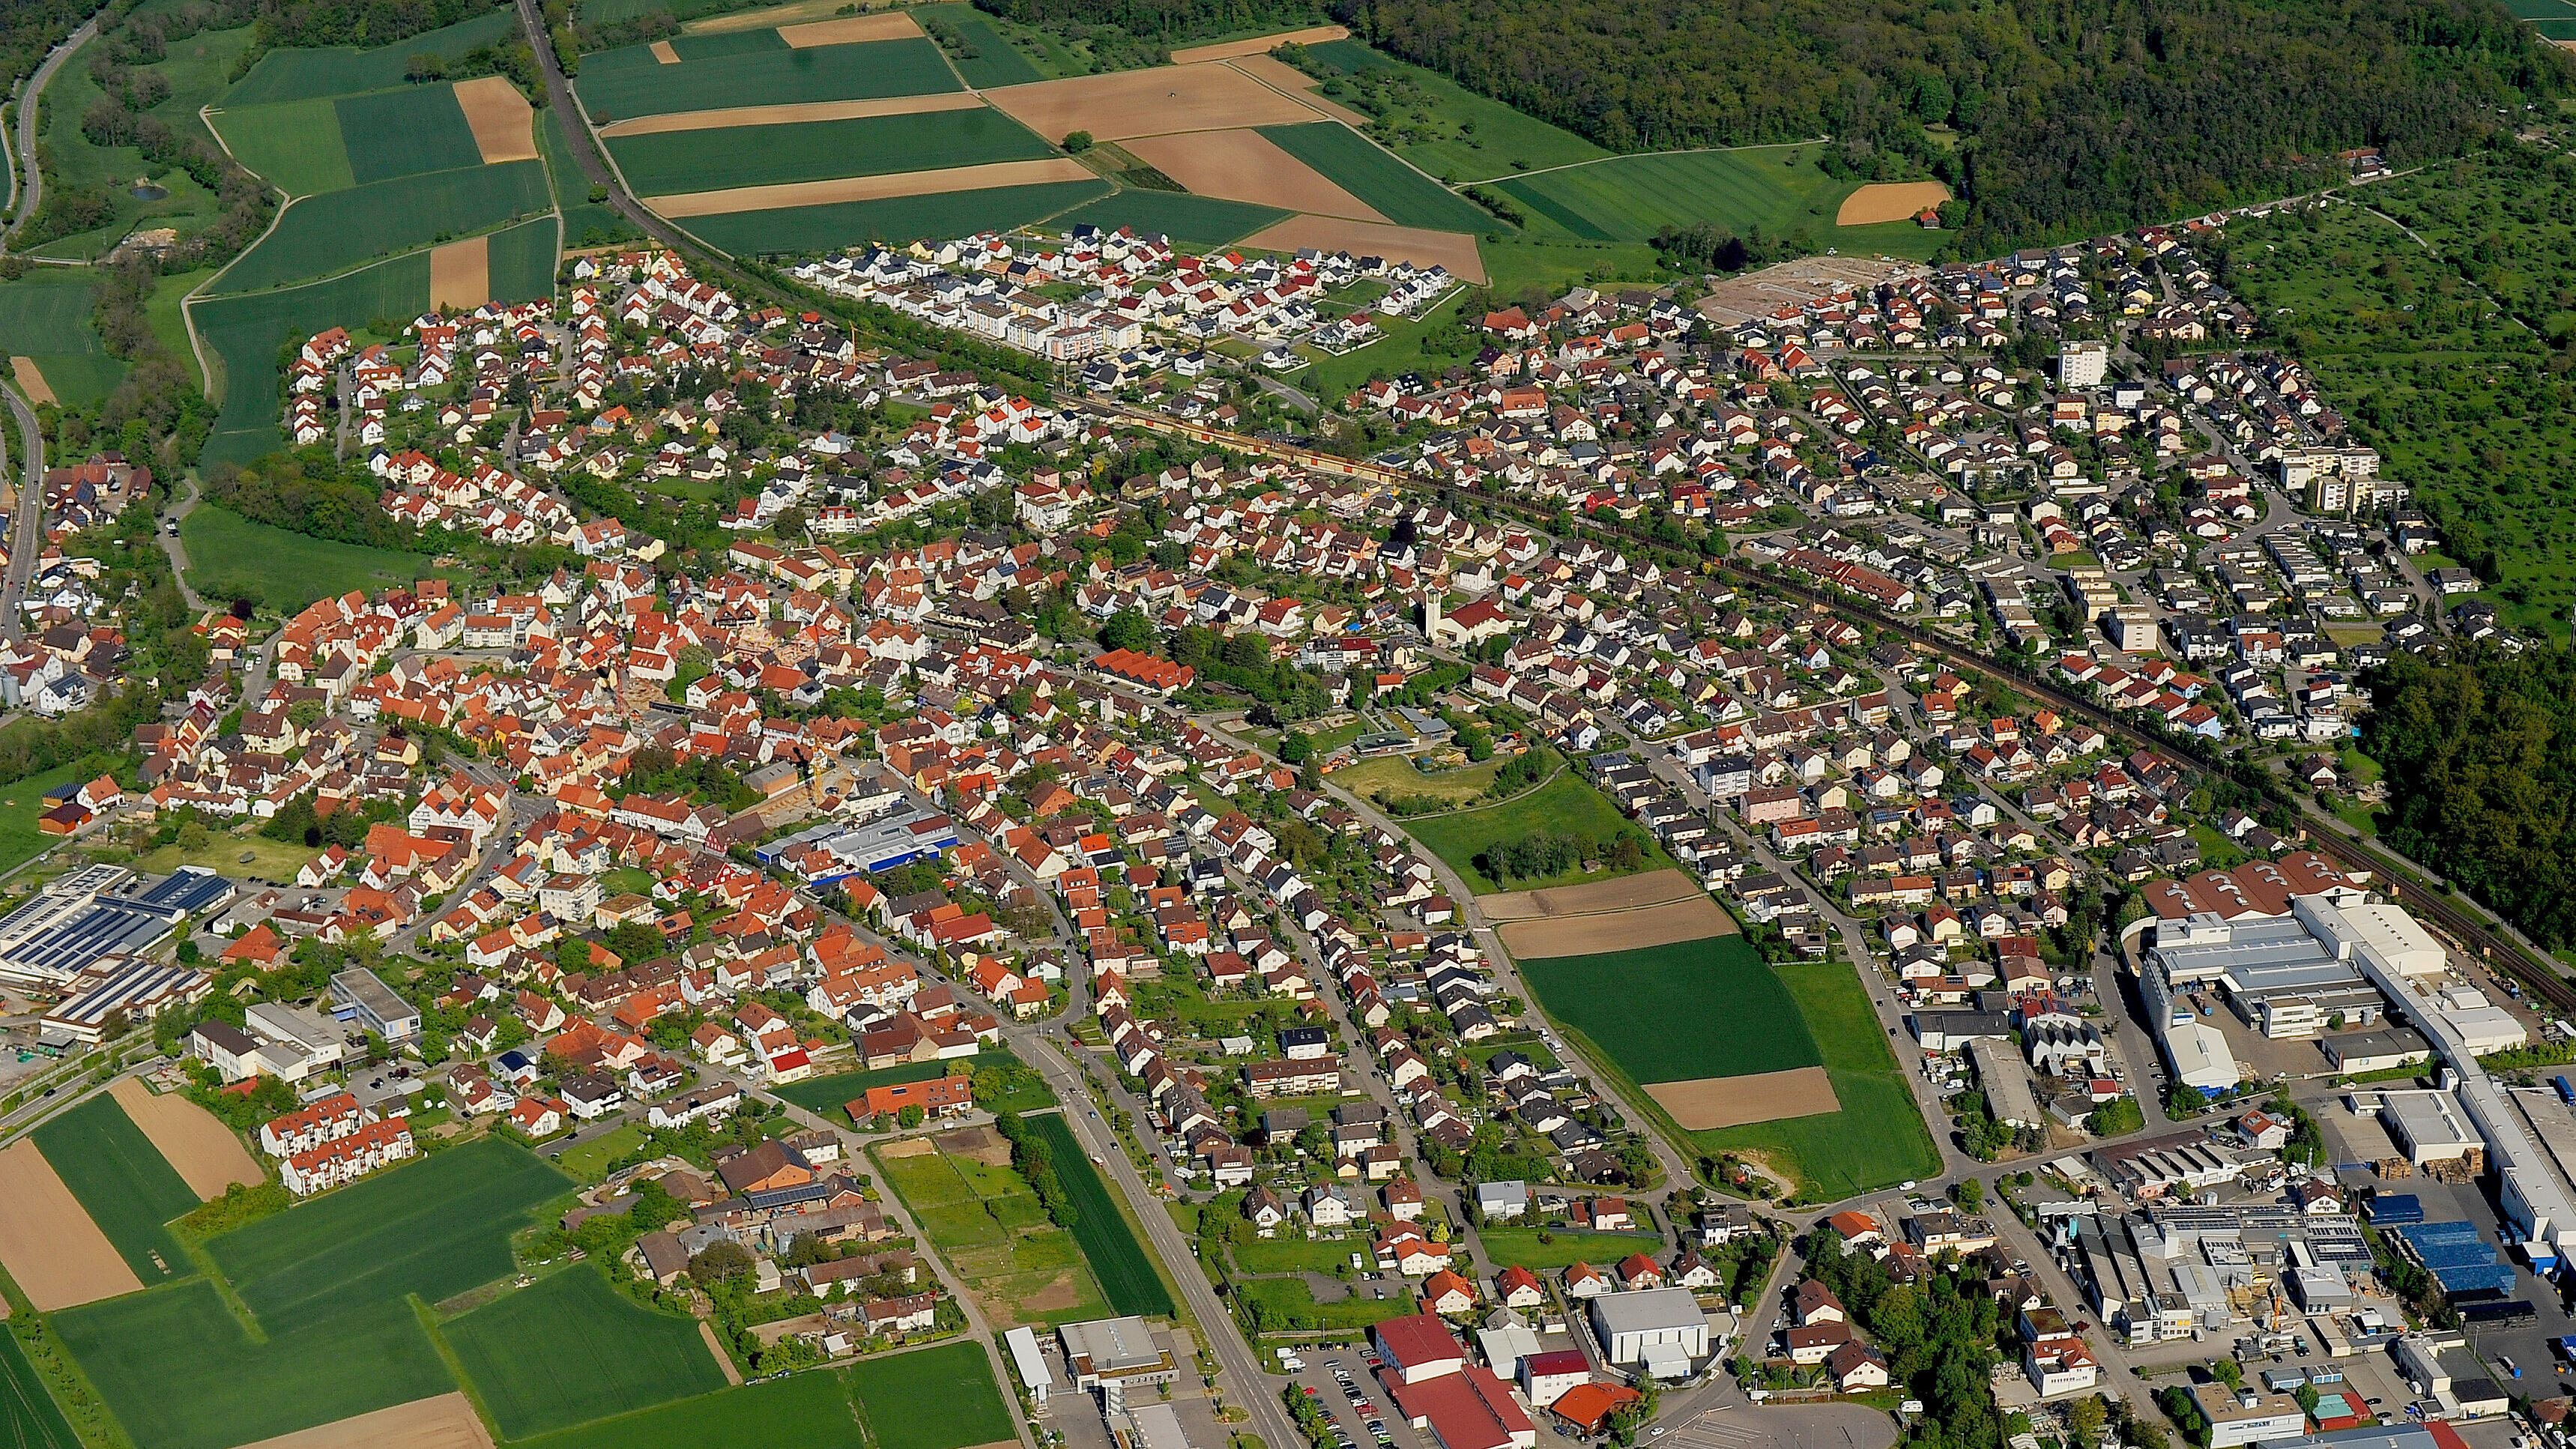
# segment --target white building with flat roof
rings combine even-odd
[[[1024,1325],[1007,1330],[1002,1339],[1010,1354],[1015,1371],[1037,1405],[1044,1406],[1054,1382],[1051,1369],[1046,1360],[1032,1328]]]
[[[1707,1316],[1689,1289],[1663,1288],[1599,1295],[1588,1302],[1597,1337],[1609,1362],[1624,1367],[1640,1367],[1657,1378],[1676,1378],[1688,1375],[1694,1361],[1705,1360],[1711,1351]]]

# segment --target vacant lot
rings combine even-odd
[[[270,50],[224,96],[223,105],[234,106],[403,88],[412,58],[426,53],[453,60],[516,31],[517,12],[506,6],[462,22],[369,50],[346,47]]]
[[[1589,1038],[1631,1082],[1650,1083],[1761,1073],[1820,1064],[1821,1055],[1786,987],[1742,937],[1730,936],[1622,952],[1520,961],[1521,972],[1551,1017]]]
[[[1479,1239],[1497,1265],[1520,1266],[1542,1273],[1560,1270],[1580,1261],[1606,1268],[1637,1252],[1659,1257],[1667,1245],[1660,1234],[1637,1232],[1592,1232],[1567,1229],[1551,1230],[1552,1242],[1539,1242],[1540,1228],[1488,1227],[1480,1230]]]
[[[452,1392],[261,1441],[243,1449],[492,1449],[493,1441],[464,1394]]]
[[[1398,226],[1444,231],[1479,233],[1500,228],[1501,224],[1483,209],[1448,190],[1340,121],[1320,121],[1305,125],[1264,127],[1261,133],[1368,204],[1381,218]]]
[[[520,1439],[717,1390],[728,1383],[692,1319],[652,1312],[615,1291],[597,1269],[581,1264],[499,1298],[446,1324],[442,1329],[505,1439]]]
[[[1579,915],[1566,915],[1506,923],[1498,929],[1502,942],[1516,959],[1572,956],[1633,950],[1734,934],[1736,927],[1731,917],[1703,892],[1694,897],[1657,905]]]
[[[1347,251],[1357,255],[1377,255],[1423,267],[1440,266],[1462,280],[1482,284],[1488,276],[1474,236],[1459,232],[1420,229],[1319,216],[1294,216],[1244,240],[1248,247],[1289,252],[1305,248]],[[1384,355],[1373,352],[1369,356],[1382,364]]]
[[[1058,1176],[1077,1213],[1075,1234],[1117,1313],[1168,1317],[1173,1311],[1170,1296],[1111,1191],[1060,1116],[1051,1114],[1027,1119],[1032,1130],[1052,1145]]]
[[[1608,799],[1566,770],[1535,790],[1497,805],[1399,821],[1416,840],[1440,855],[1479,895],[1502,890],[1504,885],[1485,876],[1474,863],[1476,856],[1498,842],[1526,837],[1545,831],[1586,834],[1596,841],[1611,841],[1621,830],[1636,830]],[[1607,872],[1575,873],[1554,881],[1516,881],[1509,883],[1526,890],[1601,879]],[[1647,848],[1644,868],[1665,870],[1673,864],[1658,847]]]
[[[960,87],[935,46],[925,38],[794,49],[780,42],[774,31],[686,37],[671,43],[683,61],[666,66],[643,45],[585,58],[577,88],[582,102],[596,121],[736,106],[844,100],[949,92]],[[747,47],[729,50],[718,41]]]
[[[454,87],[425,87],[347,97],[333,102],[352,177],[359,184],[480,165],[485,161]],[[532,151],[521,159],[535,159]]]
[[[809,122],[791,126],[757,126],[679,131],[615,137],[609,143],[621,172],[640,197],[1049,158],[1054,148],[996,109],[981,107]]]
[[[432,575],[431,557],[323,540],[245,519],[214,504],[202,504],[182,520],[182,539],[190,561],[190,584],[212,597],[229,597],[245,589],[255,592],[266,605],[291,612],[314,600],[355,590],[376,591]]]
[[[1695,880],[1679,870],[1667,870],[1574,886],[1483,896],[1476,903],[1488,921],[1501,922],[1594,914],[1705,897],[1705,892]],[[1561,953],[1531,952],[1536,955]]]
[[[1248,126],[1289,125],[1318,119],[1312,108],[1224,66],[1204,65],[1106,73],[995,89],[986,98],[1047,139],[1059,140],[1073,130],[1087,130],[1100,140],[1118,140],[1136,136]]]
[[[207,1247],[253,1313],[266,1325],[348,1302],[397,1302],[411,1293],[433,1303],[501,1276],[511,1268],[506,1235],[526,1222],[531,1209],[565,1192],[570,1184],[562,1174],[524,1150],[489,1137],[388,1171],[288,1211],[210,1240]]]
[[[101,1093],[30,1134],[60,1177],[145,1285],[160,1283],[189,1271],[186,1259],[165,1224],[198,1206],[200,1199],[133,1122],[111,1093]]]
[[[738,254],[790,254],[815,252],[874,240],[899,243],[926,238],[948,238],[1021,226],[1110,194],[1110,185],[1096,178],[769,210],[745,211],[691,218],[686,228],[712,246]]]
[[[1388,219],[1344,187],[1286,151],[1261,132],[1246,128],[1139,138],[1125,142],[1125,149],[1195,194],[1302,212],[1382,222]]]
[[[234,1182],[252,1186],[264,1180],[262,1170],[231,1129],[205,1109],[178,1093],[156,1094],[137,1077],[120,1078],[111,1089],[115,1101],[198,1198],[209,1200],[220,1195]]]
[[[1936,208],[1950,198],[1949,187],[1938,181],[1864,184],[1842,200],[1836,212],[1836,226],[1845,227],[1909,221],[1926,208]]]
[[[490,255],[487,237],[478,236],[434,247],[430,254],[430,300],[432,308],[468,311],[484,306],[490,295],[489,277]]]
[[[988,1358],[980,1344],[970,1341],[863,1362],[842,1371],[875,1449],[959,1449],[1016,1440],[1015,1415],[996,1386]]]
[[[530,161],[500,166],[473,165],[467,168],[393,179],[297,200],[287,208],[269,235],[243,255],[211,286],[217,295],[236,295],[339,274],[380,256],[429,245],[441,236],[453,237],[493,229],[514,218],[550,209],[551,199],[543,164]],[[364,321],[364,313],[337,319]]]
[[[65,1185],[32,1140],[23,1140],[0,1152],[0,1263],[37,1309],[50,1311],[131,1292],[142,1286],[137,1276]]]
[[[0,1441],[16,1449],[81,1449],[80,1442],[39,1375],[27,1359],[14,1333],[0,1331]]]

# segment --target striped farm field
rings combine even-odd
[[[934,43],[922,38],[791,49],[771,31],[680,38],[670,44],[683,58],[676,66],[662,63],[648,46],[633,46],[585,58],[576,87],[582,103],[598,125],[631,117],[734,107],[944,93],[961,88]],[[765,34],[772,43],[715,55],[704,51]]]
[[[1743,232],[1758,225],[1767,235],[1785,236],[1803,227],[1818,237],[1830,233],[1838,202],[1855,187],[1826,175],[1815,163],[1815,145],[1626,156],[1494,182],[1533,215],[1586,240],[1643,241],[1667,226],[1682,228],[1704,221]]]
[[[452,87],[441,85],[344,97],[334,104],[353,179],[357,184],[480,165],[484,159]]]
[[[233,156],[247,168],[291,196],[303,196],[348,188],[357,183],[340,126],[338,103],[328,97],[227,108],[210,112],[209,121]]]
[[[1445,189],[1372,141],[1339,122],[1318,122],[1301,125],[1260,127],[1260,134],[1359,198],[1396,225],[1437,230],[1479,232],[1501,228],[1503,224],[1481,208]]]
[[[433,54],[453,62],[472,50],[491,45],[517,32],[516,10],[503,4],[474,18],[372,49],[340,47],[275,49],[265,54],[244,77],[227,91],[221,104],[230,107],[393,89],[410,84],[406,74],[414,57]]]
[[[0,1330],[0,1443],[19,1449],[81,1449],[80,1442],[44,1382],[27,1359],[14,1334]]]
[[[1031,1132],[1051,1146],[1057,1175],[1076,1212],[1073,1233],[1116,1314],[1168,1317],[1173,1311],[1172,1300],[1147,1253],[1099,1174],[1059,1114],[1045,1114],[1024,1119]]]
[[[209,285],[209,295],[235,295],[338,274],[378,257],[493,228],[516,217],[552,209],[547,175],[541,162],[531,161],[499,166],[483,166],[398,178],[301,199],[288,206],[273,231]]]
[[[492,233],[489,238],[489,300],[496,303],[520,302],[552,295],[557,264],[558,221],[547,215]]]
[[[1110,194],[1106,181],[1067,181],[689,217],[685,229],[723,251],[745,255],[810,253],[872,241],[907,241],[1015,228]]]
[[[1055,154],[1052,147],[1001,112],[987,107],[816,122],[792,126],[761,126],[669,132],[612,138],[607,144],[634,193],[647,196],[1042,158]]]

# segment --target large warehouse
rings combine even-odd
[[[1689,1289],[1663,1288],[1600,1295],[1589,1301],[1597,1336],[1610,1362],[1625,1367],[1636,1366],[1655,1377],[1669,1379],[1687,1376],[1695,1361],[1704,1361],[1711,1352],[1707,1316]]]

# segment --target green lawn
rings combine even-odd
[[[958,1449],[1016,1439],[1016,1413],[994,1382],[989,1360],[981,1344],[969,1341],[861,1362],[842,1371],[875,1449]]]
[[[1822,1058],[1788,989],[1742,936],[1730,935],[1629,951],[1520,961],[1521,973],[1550,1015],[1610,1054],[1622,1072],[1635,1083],[1654,1083],[1764,1073],[1820,1064]]]
[[[1574,873],[1552,880],[1514,880],[1506,884],[1495,881],[1475,865],[1475,857],[1490,845],[1547,831],[1585,834],[1604,842],[1623,830],[1643,835],[1607,798],[1584,782],[1569,768],[1535,790],[1497,805],[1398,821],[1415,839],[1444,859],[1479,895],[1504,890],[1527,890],[1575,880],[1609,879],[1611,872]],[[1672,868],[1670,858],[1648,836],[1639,870]]]
[[[1551,1242],[1540,1242],[1538,1228],[1486,1228],[1479,1230],[1478,1239],[1496,1265],[1524,1267],[1539,1272],[1560,1270],[1578,1261],[1607,1268],[1640,1251],[1660,1260],[1670,1245],[1658,1234],[1550,1230]]]
[[[685,228],[708,244],[733,254],[811,254],[872,241],[899,242],[960,237],[986,230],[1011,230],[1109,195],[1112,189],[1106,180],[1055,182],[813,206],[739,212],[687,218]]]
[[[246,252],[212,286],[217,294],[234,295],[342,273],[379,257],[491,230],[513,219],[552,208],[548,177],[541,162],[527,161],[400,177],[300,199],[288,207],[271,233]]]
[[[489,11],[462,22],[367,50],[344,46],[270,50],[224,96],[224,105],[235,106],[395,89],[409,84],[405,76],[412,56],[434,54],[451,60],[517,31],[516,11],[506,5],[496,5]]]
[[[985,108],[812,122],[786,126],[745,126],[618,137],[607,143],[631,188],[639,197],[1042,158],[1057,154],[1053,147],[997,109]]]
[[[645,1309],[611,1287],[599,1271],[582,1264],[543,1279],[444,1324],[443,1331],[505,1439],[520,1439],[715,1391],[728,1383],[693,1319]]]
[[[265,606],[290,614],[317,599],[357,590],[374,591],[438,574],[429,556],[324,540],[243,518],[208,502],[191,511],[181,522],[181,537],[190,561],[190,584],[212,599],[253,590]]]
[[[0,870],[10,869],[42,852],[60,839],[39,832],[36,821],[53,802],[45,799],[45,792],[69,784],[84,783],[94,775],[74,763],[0,787]]]
[[[1367,113],[1361,97],[1374,93],[1389,95],[1391,105],[1378,120],[1395,152],[1431,174],[1453,182],[1473,181],[1533,169],[1600,159],[1611,154],[1594,143],[1457,84],[1439,73],[1390,57],[1354,39],[1307,46],[1308,57],[1344,77],[1378,75],[1398,84],[1386,91],[1360,80],[1325,81],[1322,96]]]
[[[341,98],[334,105],[355,183],[366,184],[400,177],[483,165],[482,154],[451,86],[424,86]]]
[[[1390,1295],[1383,1299],[1369,1297],[1366,1285],[1357,1290],[1357,1295],[1331,1304],[1318,1304],[1309,1283],[1303,1277],[1241,1280],[1235,1284],[1234,1293],[1243,1299],[1267,1305],[1281,1322],[1300,1330],[1337,1331],[1361,1329],[1390,1318],[1404,1316],[1417,1310],[1417,1301],[1408,1285],[1383,1285]]]
[[[375,1299],[296,1323],[268,1319],[265,1342],[253,1342],[210,1283],[195,1279],[58,1313],[53,1320],[61,1338],[139,1449],[223,1449],[454,1390],[454,1382],[411,1307],[397,1299]]]
[[[1127,188],[1066,213],[1050,223],[1060,229],[1087,223],[1107,229],[1131,228],[1138,234],[1161,232],[1179,246],[1213,248],[1235,242],[1289,215],[1285,211],[1253,204],[1151,189]]]
[[[1830,961],[1799,961],[1773,968],[1794,999],[1821,1054],[1841,1106],[1840,1112],[1691,1134],[1708,1150],[1756,1152],[1796,1178],[1803,1196],[1827,1202],[1937,1172],[1940,1156],[1861,981],[1851,965]]]
[[[210,1240],[206,1246],[252,1312],[267,1326],[326,1311],[341,1303],[397,1301],[413,1293],[431,1304],[498,1278],[512,1269],[507,1234],[526,1223],[531,1210],[568,1191],[570,1180],[531,1153],[494,1138],[485,1138],[367,1178],[290,1210]]]
[[[1504,224],[1480,207],[1451,192],[1347,125],[1329,121],[1295,125],[1261,127],[1261,134],[1336,183],[1398,225],[1475,233],[1505,229]]]
[[[1282,1236],[1236,1244],[1229,1249],[1238,1269],[1247,1274],[1269,1274],[1305,1271],[1330,1275],[1336,1267],[1347,1267],[1354,1251],[1367,1258],[1368,1244],[1365,1236],[1357,1235],[1341,1239],[1308,1239]]]
[[[199,1199],[111,1096],[103,1092],[38,1128],[32,1135],[43,1155],[145,1286],[160,1284],[189,1272],[187,1260],[165,1224],[198,1206]]]
[[[944,93],[961,88],[935,45],[925,37],[791,49],[771,30],[679,38],[673,45],[684,57],[683,64],[663,65],[644,44],[585,57],[575,88],[594,122],[754,104],[782,104]]]
[[[526,1441],[515,1449],[757,1449],[779,1449],[783,1446],[840,1446],[860,1444],[856,1417],[844,1372],[809,1371],[780,1380],[724,1390],[616,1419],[605,1420]]]
[[[1031,1129],[1052,1146],[1057,1173],[1077,1215],[1072,1229],[1116,1313],[1168,1317],[1174,1312],[1172,1301],[1149,1256],[1101,1177],[1060,1116],[1051,1114],[1026,1119]]]
[[[325,97],[218,110],[209,117],[236,160],[292,197],[345,189],[356,183],[351,156],[343,137],[338,103]]]
[[[869,1088],[930,1080],[944,1076],[952,1064],[979,1069],[985,1067],[1017,1068],[1023,1064],[1008,1050],[988,1049],[968,1058],[905,1064],[899,1066],[810,1078],[774,1089],[774,1094],[811,1112],[827,1116],[840,1113],[848,1102],[862,1097]],[[1024,1111],[1052,1104],[1053,1097],[1041,1087],[1037,1093],[1002,1102],[998,1105]]]
[[[156,279],[146,304],[146,317],[152,333],[166,351],[203,384],[196,357],[183,316],[181,303],[189,291],[212,276],[216,268],[210,266],[183,273],[162,276]]]
[[[1336,784],[1364,798],[1373,798],[1381,792],[1394,796],[1416,795],[1457,803],[1473,800],[1488,791],[1504,761],[1499,758],[1457,769],[1425,773],[1404,756],[1380,756],[1338,769],[1328,777]]]
[[[25,1355],[14,1333],[0,1331],[0,1441],[16,1449],[82,1449],[80,1442],[44,1382]]]
[[[611,1162],[643,1145],[647,1139],[647,1132],[642,1123],[630,1121],[609,1132],[549,1157],[561,1170],[582,1182],[597,1181],[605,1175]]]

